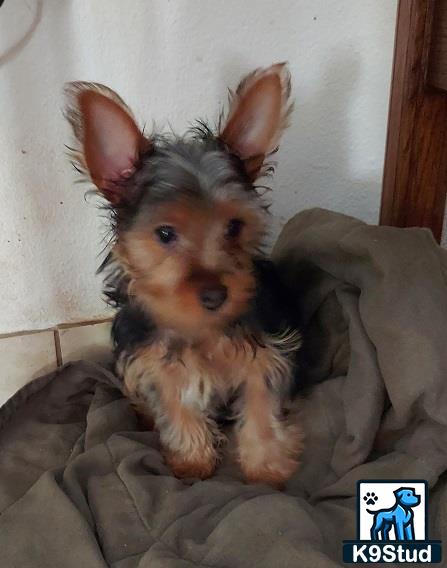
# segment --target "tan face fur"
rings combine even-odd
[[[254,249],[259,245],[265,229],[265,212],[241,200],[217,200],[202,202],[185,200],[159,205],[148,219],[123,234],[116,245],[115,253],[131,278],[128,292],[145,305],[159,325],[172,328],[198,336],[206,332],[207,328],[221,328],[244,313],[255,291],[255,280],[252,270],[252,258]],[[227,298],[219,309],[209,310],[202,305],[200,297],[202,289],[224,286],[227,291]],[[165,226],[174,228],[177,236],[174,242],[165,244],[157,237],[156,228]],[[241,233],[233,238],[227,234],[229,223],[235,219],[242,223]]]

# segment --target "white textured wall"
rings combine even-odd
[[[181,131],[194,117],[215,117],[220,103],[226,100],[226,85],[233,86],[240,76],[254,67],[288,59],[293,75],[296,110],[278,158],[280,164],[273,186],[275,230],[298,209],[313,206],[330,208],[376,222],[379,207],[395,21],[396,0],[224,0],[131,0],[5,0],[0,17],[0,332],[40,328],[62,322],[102,316],[105,312],[100,296],[100,279],[94,276],[100,239],[100,224],[94,204],[84,200],[84,187],[72,184],[75,177],[63,154],[69,133],[61,113],[61,92],[64,81],[80,79],[102,82],[117,90],[132,106],[140,120],[169,123]]]

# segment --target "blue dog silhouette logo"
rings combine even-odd
[[[394,540],[403,541],[411,541],[415,540],[414,522],[414,514],[413,509],[421,504],[421,496],[416,494],[414,488],[408,487],[401,487],[393,492],[395,496],[395,502],[392,507],[378,510],[366,510],[373,516],[373,520],[371,528],[371,540],[378,541],[390,541],[390,530],[394,527]],[[375,503],[378,497],[374,494],[365,500],[367,504]]]
[[[428,483],[424,480],[359,480],[357,484],[357,538],[343,541],[343,561],[349,564],[382,563],[413,564],[418,563],[438,564],[442,562],[442,541],[429,539],[428,530]]]

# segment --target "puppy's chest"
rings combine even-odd
[[[256,365],[257,351],[246,340],[242,339],[236,341],[223,337],[215,341],[211,339],[199,347],[192,347],[185,352],[183,360],[185,365],[192,370],[194,369],[204,380],[208,380],[218,389],[233,389],[239,386]]]
[[[162,382],[164,387],[168,382],[172,387],[187,391],[183,396],[202,396],[206,398],[213,393],[220,394],[221,398],[226,398],[228,392],[234,391],[257,365],[257,352],[244,340],[235,340],[225,337],[214,338],[192,345],[177,345],[173,347],[171,342],[158,342],[139,348],[133,356],[130,363],[123,370],[124,379],[127,387],[134,389],[136,380],[140,383],[145,382],[157,383]]]
[[[184,352],[177,364],[181,366],[179,379],[175,378],[180,388],[179,393],[183,404],[190,405],[198,404],[204,409],[219,403],[226,404],[245,379],[249,370],[250,364],[240,345],[231,344],[228,340],[221,340],[212,345],[210,344],[188,348]]]

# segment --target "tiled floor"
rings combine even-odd
[[[100,363],[106,362],[110,359],[111,353],[111,347],[110,332],[111,322],[100,323],[60,329],[58,330],[60,346],[60,352],[63,364],[72,361],[80,359],[86,359]]]
[[[101,363],[107,363],[111,360],[110,321],[78,325],[69,327],[65,326],[46,331],[20,334],[0,337],[0,359],[2,367],[0,385],[0,405],[13,395],[18,389],[32,379],[51,371],[68,362],[80,359],[85,359]]]

